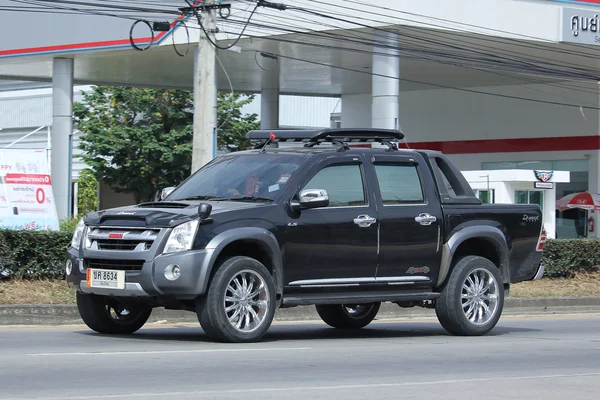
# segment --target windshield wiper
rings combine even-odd
[[[218,198],[218,200],[223,201],[262,201],[271,202],[274,200],[269,198],[264,197],[248,196],[242,196],[240,197],[220,198]]]

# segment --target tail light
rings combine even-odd
[[[539,252],[543,251],[544,246],[547,238],[547,234],[545,228],[542,228],[542,229],[537,245],[537,251]]]

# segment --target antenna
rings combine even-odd
[[[262,153],[266,152],[266,149],[267,145],[271,143],[272,141],[276,139],[276,135],[272,132],[269,133],[269,138],[264,144],[261,148],[260,153]]]

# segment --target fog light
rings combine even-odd
[[[66,275],[70,275],[72,271],[72,262],[69,258],[69,260],[67,260],[65,269],[66,273]]]
[[[173,281],[178,279],[181,275],[181,271],[180,266],[179,266],[175,264],[171,264],[166,267],[164,273],[165,277],[169,280]]]

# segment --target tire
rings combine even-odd
[[[256,260],[248,257],[237,256],[225,260],[218,268],[209,286],[207,293],[197,300],[197,313],[200,324],[207,335],[212,339],[220,342],[237,343],[244,343],[260,341],[271,325],[276,309],[276,299],[275,286],[271,275],[264,265]],[[246,287],[253,293],[236,292],[236,283],[244,289],[244,277],[246,281]],[[259,287],[258,291],[254,288]]]
[[[371,304],[349,305],[316,305],[316,309],[318,314],[325,323],[335,328],[342,329],[359,329],[365,327],[373,321],[379,311],[381,303],[369,303]]]
[[[82,319],[89,328],[99,333],[106,334],[130,334],[135,332],[142,328],[149,318],[152,311],[151,307],[131,302],[120,301],[119,299],[109,297],[77,292],[76,297],[77,308]]]
[[[491,331],[500,319],[504,303],[504,289],[501,275],[498,268],[488,259],[477,256],[467,256],[457,260],[451,274],[436,303],[435,308],[438,319],[445,330],[454,335],[461,336],[481,336]],[[477,279],[482,279],[490,285],[486,290],[478,290],[474,284]],[[463,289],[463,284],[470,289]],[[472,287],[475,292],[470,292]],[[478,311],[483,312],[480,316]]]

